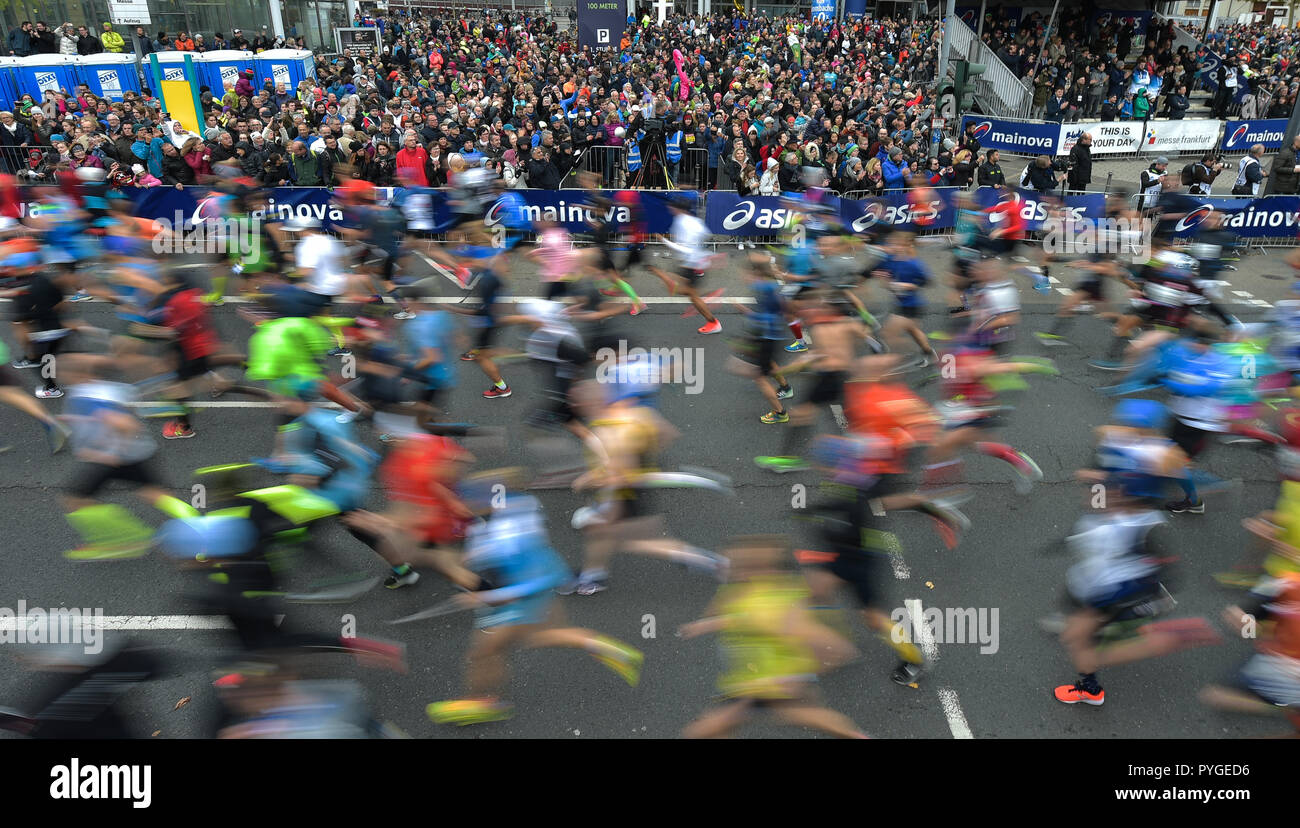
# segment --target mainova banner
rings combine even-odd
[[[1061,132],[1061,124],[1054,122],[1021,122],[968,115],[963,118],[962,129],[963,136],[968,125],[975,124],[974,135],[983,149],[995,149],[1005,152],[1039,155],[1064,154],[1057,151]]]
[[[1143,152],[1158,152],[1176,153],[1184,151],[1208,150],[1218,146],[1223,127],[1223,121],[1195,119],[1185,120],[1147,121],[1141,148]]]
[[[1258,119],[1256,120],[1233,120],[1227,121],[1219,148],[1226,152],[1246,152],[1254,145],[1261,144],[1268,150],[1280,149],[1283,145],[1288,119]]]
[[[1261,198],[1244,199],[1208,198],[1198,199],[1202,206],[1188,214],[1175,225],[1174,234],[1181,237],[1195,236],[1199,231],[1199,226],[1212,211],[1220,211],[1224,216],[1223,227],[1236,235],[1247,238],[1294,237],[1300,234],[1300,196],[1270,196]]]

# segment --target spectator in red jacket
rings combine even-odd
[[[205,176],[211,176],[213,173],[211,165],[211,156],[208,148],[197,136],[188,140],[182,149],[182,153],[185,163],[193,170],[196,183],[202,181]]]
[[[428,154],[418,142],[414,133],[408,133],[404,139],[404,147],[397,153],[396,162],[396,168],[399,180],[411,182],[411,186],[429,187],[426,169],[429,158]]]

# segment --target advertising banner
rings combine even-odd
[[[962,123],[962,135],[970,124],[975,124],[974,135],[983,149],[996,149],[1001,151],[1022,154],[1041,155],[1066,154],[1059,150],[1059,141],[1061,134],[1061,124],[1055,123],[1008,121],[980,116],[966,115]]]
[[[1258,120],[1231,120],[1226,122],[1220,149],[1226,152],[1247,152],[1251,146],[1262,144],[1266,150],[1276,150],[1282,148],[1288,119],[1260,119]]]
[[[1148,121],[1141,148],[1143,152],[1166,153],[1174,154],[1183,151],[1200,151],[1212,149],[1218,146],[1223,125],[1221,120],[1187,120]]]
[[[1112,121],[1081,124],[1058,124],[1059,140],[1056,146],[1056,155],[1067,155],[1084,132],[1088,132],[1092,137],[1091,151],[1093,155],[1116,154],[1136,151],[1139,143],[1143,137],[1143,122],[1125,121]]]

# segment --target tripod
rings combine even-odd
[[[629,179],[628,189],[639,189],[643,188],[649,174],[655,164],[662,170],[665,183],[665,189],[671,190],[676,189],[675,184],[670,177],[665,163],[666,149],[661,138],[653,138],[644,154],[641,168]],[[647,179],[653,184],[657,180],[657,176],[651,176]]]

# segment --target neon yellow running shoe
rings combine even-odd
[[[426,714],[435,723],[461,726],[507,720],[513,715],[513,706],[503,702],[492,702],[480,699],[461,699],[431,703],[426,708]]]
[[[644,660],[644,656],[642,652],[628,645],[611,638],[600,636],[602,642],[615,650],[615,653],[593,653],[594,657],[605,666],[623,678],[629,685],[634,687],[638,684]]]
[[[139,541],[120,544],[102,545],[91,545],[65,551],[64,555],[67,559],[77,561],[126,560],[142,557],[148,553],[150,548],[150,540],[147,538]]]

